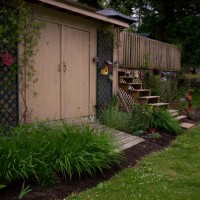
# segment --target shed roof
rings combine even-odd
[[[43,3],[52,7],[55,7],[60,9],[65,10],[68,12],[80,15],[86,18],[92,19],[93,20],[102,22],[115,25],[116,26],[121,27],[125,27],[123,28],[129,27],[129,23],[122,18],[118,19],[112,18],[110,16],[106,16],[98,13],[96,13],[96,9],[86,6],[77,2],[76,2],[69,0],[36,0],[39,2]]]
[[[112,17],[117,19],[122,20],[130,24],[131,23],[133,23],[137,21],[135,20],[131,17],[121,13],[112,9],[108,8],[108,9],[101,10],[96,12],[97,13],[105,16]]]

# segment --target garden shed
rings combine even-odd
[[[73,1],[43,0],[29,1],[32,12],[35,20],[39,22],[44,21],[45,28],[41,30],[41,33],[34,65],[36,72],[36,77],[37,81],[28,83],[29,87],[26,88],[25,91],[19,92],[12,98],[17,104],[12,107],[13,104],[9,104],[10,108],[1,112],[1,123],[15,124],[19,121],[31,122],[37,120],[55,120],[82,117],[87,117],[96,115],[96,111],[101,110],[111,98],[113,93],[117,91],[117,71],[112,63],[118,60],[118,50],[115,46],[119,37],[119,28],[127,28],[129,24],[134,22],[131,18],[123,16],[108,16],[102,14],[96,13],[97,11],[91,8]],[[101,69],[106,65],[109,65],[108,75],[106,76],[100,74]],[[18,77],[16,81],[20,82],[17,87],[20,91],[21,82],[28,82],[27,77]],[[22,45],[19,45],[19,49],[18,54],[21,55],[23,51]],[[13,119],[13,112],[17,112],[16,117]],[[5,100],[0,107],[4,106]],[[114,13],[117,15],[121,13]]]

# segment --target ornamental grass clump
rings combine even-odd
[[[82,173],[88,173],[91,175],[95,175],[96,170],[103,172],[103,170],[110,167],[114,164],[118,164],[122,161],[123,157],[120,151],[115,151],[118,149],[118,145],[114,138],[104,132],[96,132],[87,126],[80,128],[73,127],[63,123],[60,125],[51,125],[42,123],[38,124],[28,125],[24,125],[11,129],[9,135],[0,135],[0,184],[5,185],[13,182],[17,180],[34,181],[44,186],[48,186],[54,184],[59,177],[63,177],[66,181],[72,179],[74,175],[78,174],[80,177]]]
[[[129,114],[126,113],[122,111],[120,111],[114,108],[108,108],[110,109],[105,109],[102,113],[100,117],[100,120],[101,122],[109,127],[114,128],[118,130],[128,132],[129,130]]]
[[[182,133],[183,132],[181,127],[180,126],[179,122],[174,118],[171,115],[168,111],[163,109],[155,108],[153,112],[152,119],[152,127],[156,128],[156,129],[161,131],[165,131],[173,135],[178,135]]]

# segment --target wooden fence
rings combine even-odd
[[[120,35],[120,42],[119,47],[120,45],[119,57],[119,61],[121,65],[125,67],[136,68],[140,69],[141,68],[160,68],[163,70],[175,71],[180,70],[181,66],[181,54],[179,49],[174,45],[172,45],[158,41],[146,38],[132,33],[126,32],[121,32]]]

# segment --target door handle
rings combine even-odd
[[[63,62],[63,71],[66,72],[66,62]]]
[[[62,65],[58,64],[58,70],[56,71],[60,72],[61,70],[61,66]]]

